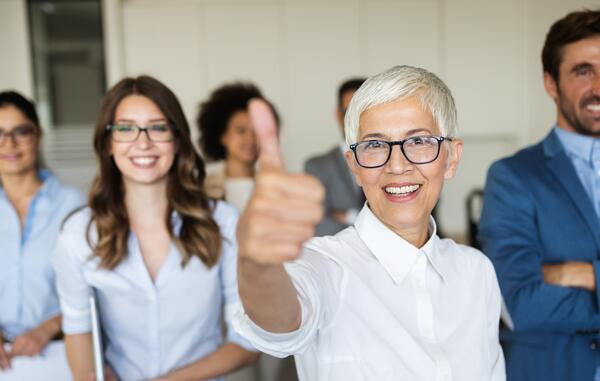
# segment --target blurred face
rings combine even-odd
[[[357,164],[352,152],[346,152],[346,158],[358,184],[362,187],[371,210],[386,226],[416,246],[422,245],[427,237],[427,232],[430,214],[438,200],[445,180],[453,177],[462,151],[462,142],[456,139],[451,142],[443,141],[437,160],[426,164],[413,164],[406,159],[398,146],[393,146],[389,161],[384,166],[377,168],[363,168]],[[423,108],[417,99],[411,97],[375,106],[362,113],[359,122],[359,141],[374,139],[390,141],[402,140],[415,136],[431,135],[440,136],[440,131],[431,114]],[[452,152],[443,145],[454,145]],[[416,241],[410,237],[421,237]]]
[[[0,175],[17,175],[36,170],[37,153],[39,145],[40,137],[38,129],[20,110],[13,106],[8,106],[4,107],[0,107],[0,130],[3,136],[0,139]]]
[[[144,131],[140,133],[136,140],[131,142],[116,142],[114,132],[111,141],[111,150],[115,163],[122,175],[125,186],[136,184],[151,185],[157,184],[166,185],[169,171],[174,161],[176,150],[174,141],[164,142],[152,142]],[[116,108],[114,119],[114,124],[125,125],[136,125],[140,127],[154,126],[168,124],[167,119],[155,103],[147,97],[139,95],[130,95],[123,99]]]
[[[594,36],[567,45],[563,48],[562,61],[559,68],[559,76],[558,83],[546,72],[544,76],[545,87],[548,93],[555,101],[557,105],[557,122],[560,127],[569,131],[592,136],[600,137],[600,36]]]
[[[246,111],[236,111],[230,118],[226,129],[221,138],[221,144],[225,147],[226,155],[226,160],[232,160],[247,164],[254,164],[258,156],[257,144],[249,115]]]

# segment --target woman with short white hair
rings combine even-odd
[[[322,214],[323,187],[309,175],[286,173],[282,167],[273,119],[261,101],[251,102],[250,109],[261,147],[260,160],[262,168],[257,178],[255,193],[240,220],[238,231],[239,248],[238,279],[243,304],[234,321],[235,328],[259,349],[276,356],[295,355],[300,380],[505,380],[504,358],[497,338],[501,299],[495,274],[490,261],[477,250],[438,237],[431,212],[439,198],[444,182],[454,176],[464,145],[456,136],[456,110],[450,91],[440,79],[426,70],[407,66],[398,66],[371,78],[354,94],[345,119],[348,164],[367,200],[354,225],[332,237],[310,238]]]

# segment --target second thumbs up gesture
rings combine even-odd
[[[303,243],[314,235],[315,227],[321,220],[324,212],[322,204],[325,193],[323,185],[315,178],[307,174],[286,172],[283,166],[275,121],[271,110],[263,100],[254,99],[249,102],[248,109],[260,148],[259,163],[260,167],[256,177],[255,191],[240,218],[237,230],[237,235],[240,257],[264,264],[279,264],[296,258],[299,254]]]

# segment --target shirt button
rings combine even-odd
[[[590,342],[590,349],[595,350],[596,350],[598,346],[598,342],[595,340],[594,340]]]

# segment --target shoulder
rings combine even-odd
[[[305,167],[308,170],[321,167],[331,162],[335,159],[335,156],[339,149],[338,147],[335,147],[329,151],[325,153],[310,157],[306,162]]]
[[[91,219],[91,209],[86,206],[76,210],[66,217],[61,228],[60,234],[64,236],[86,236],[88,227]]]
[[[535,173],[543,162],[543,158],[544,156],[542,142],[534,145],[523,148],[511,156],[498,160],[491,165],[489,170],[489,174],[511,172],[517,174]]]
[[[438,248],[442,256],[446,261],[451,263],[456,270],[458,274],[465,274],[465,271],[478,277],[483,276],[487,277],[491,274],[495,274],[493,266],[489,258],[480,251],[472,247],[458,243],[451,239],[440,239]]]
[[[235,227],[239,218],[239,213],[236,208],[224,201],[218,200],[211,200],[210,205],[212,209],[212,216],[215,221],[221,229]]]
[[[348,260],[360,255],[361,249],[364,245],[358,236],[354,227],[351,226],[331,236],[326,236],[314,237],[305,243],[303,250],[303,256],[307,256],[327,267],[343,268]]]

